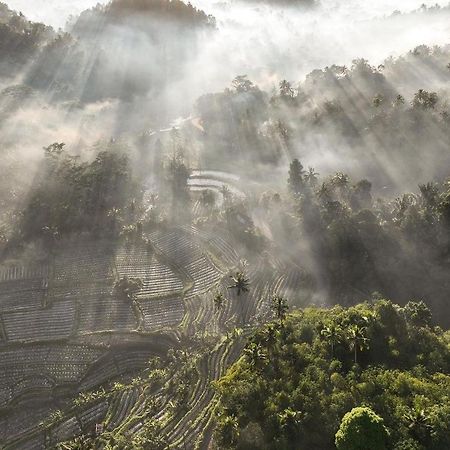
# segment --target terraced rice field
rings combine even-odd
[[[245,342],[244,337],[254,321],[263,320],[271,314],[267,299],[276,292],[288,296],[297,290],[303,282],[300,269],[287,270],[285,262],[260,255],[250,261],[247,271],[251,290],[239,297],[230,287],[230,274],[240,264],[241,256],[231,236],[225,230],[207,230],[192,226],[156,230],[145,236],[145,241],[124,242],[114,247],[103,241],[87,241],[80,238],[61,242],[50,260],[26,266],[18,262],[0,269],[0,447],[7,449],[45,449],[81,434],[92,434],[99,423],[110,433],[130,433],[137,436],[143,432],[144,419],[151,417],[161,425],[161,432],[175,448],[207,448],[213,426],[214,407],[217,400],[211,385],[235,359]],[[118,297],[114,291],[114,283],[124,277],[142,279],[142,288],[132,302]],[[149,360],[156,357],[166,365],[158,384],[149,381]],[[223,292],[227,299],[222,309],[217,311],[212,300],[217,291]],[[187,355],[186,360],[174,363],[170,356],[173,349]],[[234,326],[244,328],[244,335],[231,337]],[[174,381],[183,373],[183,367],[189,367],[185,380]],[[114,382],[124,383],[112,390]],[[143,376],[130,383],[139,373]],[[72,402],[81,395],[82,401]],[[209,349],[199,353],[200,347]]]

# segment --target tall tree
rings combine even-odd
[[[274,296],[272,299],[272,303],[271,308],[274,313],[276,317],[279,321],[281,326],[282,325],[286,317],[289,307],[286,299],[280,296]]]
[[[243,271],[240,271],[230,277],[234,283],[227,288],[231,289],[235,289],[237,290],[237,294],[239,297],[241,293],[245,293],[249,291],[249,286],[250,282],[246,275]]]
[[[331,355],[333,359],[334,353],[335,348],[343,339],[343,333],[342,328],[334,324],[324,327],[321,331],[321,334],[329,344],[331,349]]]
[[[280,96],[284,98],[294,98],[295,94],[295,92],[291,85],[291,83],[286,80],[282,80],[279,84],[279,88]]]
[[[357,362],[358,351],[362,351],[368,348],[369,344],[369,340],[366,334],[366,328],[358,325],[353,325],[348,329],[347,336],[349,344],[350,349],[354,352],[354,359],[355,365]]]
[[[232,82],[232,86],[238,94],[239,93],[243,93],[251,91],[255,87],[253,83],[248,79],[247,75],[238,75]]]
[[[413,438],[419,442],[427,449],[433,428],[430,422],[430,417],[424,409],[418,408],[414,408],[404,414],[404,419],[406,422],[408,427],[408,431]]]
[[[143,287],[143,283],[141,279],[137,278],[130,278],[126,276],[116,282],[114,286],[114,290],[116,294],[121,298],[126,299],[131,301],[135,299],[135,297]]]
[[[225,299],[224,295],[220,292],[219,292],[214,296],[213,300],[216,310],[219,311],[222,309],[225,301]]]
[[[307,172],[304,176],[304,180],[308,183],[310,187],[314,189],[317,185],[318,181],[318,177],[319,175],[315,170],[314,168],[310,167],[309,167]]]
[[[304,181],[303,177],[305,173],[304,168],[300,161],[296,158],[291,162],[289,172],[288,185],[289,189],[294,195],[298,195],[303,191],[304,185]]]

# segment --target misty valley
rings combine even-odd
[[[445,1],[229,0],[132,0],[84,1],[4,0],[0,4],[0,450],[232,450],[450,450],[450,4]]]

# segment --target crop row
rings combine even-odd
[[[22,309],[39,309],[42,305],[46,289],[46,281],[42,279],[33,279],[29,279],[0,282],[0,312],[11,311]]]
[[[19,310],[18,311],[6,312],[2,314],[3,325],[7,340],[11,342],[27,342],[40,341],[59,340],[68,338],[72,333],[75,323],[75,306],[73,302],[69,300],[54,303],[51,308],[46,309],[25,311]]]
[[[180,323],[183,318],[185,310],[184,304],[181,297],[174,297],[172,298],[161,298],[142,300],[139,301],[139,308],[143,316],[143,324],[145,329],[149,331],[154,331],[161,328],[175,326]]]
[[[49,277],[49,266],[45,264],[40,265],[12,265],[0,267],[0,282],[19,280],[30,279],[40,279]]]

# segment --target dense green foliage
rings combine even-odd
[[[450,336],[439,328],[431,326],[429,311],[423,303],[411,302],[402,308],[384,299],[345,309],[339,306],[329,309],[309,308],[291,313],[281,325],[277,322],[264,326],[253,335],[240,359],[216,385],[221,397],[217,436],[219,448],[266,449],[334,449],[335,433],[338,449],[420,449],[447,450],[450,430]],[[364,447],[355,435],[358,429],[364,429],[371,442]],[[355,340],[355,329],[359,330],[360,338]],[[355,409],[362,406],[372,409]]]
[[[20,232],[24,239],[43,237],[51,240],[72,232],[119,233],[124,223],[132,222],[137,210],[137,204],[141,194],[133,177],[127,156],[114,151],[101,151],[92,162],[82,162],[64,150],[64,144],[54,144],[45,149],[45,157],[34,188],[28,203],[23,212],[20,228]]]
[[[336,446],[338,450],[365,450],[369,448],[372,450],[382,450],[386,449],[388,434],[386,429],[383,423],[383,419],[374,413],[370,408],[364,407],[357,407],[345,415],[343,419],[340,427],[336,435]]]
[[[406,193],[397,197],[377,197],[369,180],[352,180],[347,174],[340,172],[322,179],[312,167],[307,171],[297,159],[291,163],[287,183],[288,196],[283,203],[264,195],[260,202],[272,232],[276,236],[280,246],[293,252],[297,248],[299,264],[303,264],[306,254],[315,263],[311,265],[313,275],[332,302],[348,305],[358,302],[362,296],[369,297],[373,291],[404,305],[411,298],[423,299],[430,307],[439,323],[448,326],[450,317],[446,282],[450,268],[450,183],[425,183],[418,186],[417,192]]]

